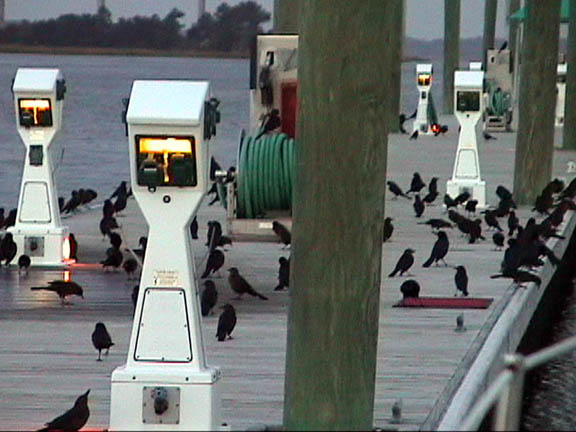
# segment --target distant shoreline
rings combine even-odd
[[[70,47],[8,44],[0,44],[0,53],[17,54],[69,55],[133,56],[154,57],[178,57],[201,58],[244,59],[249,58],[249,54],[242,52],[210,51],[193,50],[189,49],[161,50],[141,48],[91,47]],[[403,58],[403,62],[424,61],[430,61],[425,59],[413,56]]]

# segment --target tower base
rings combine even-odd
[[[452,179],[447,182],[446,192],[450,197],[454,198],[458,195],[466,191],[470,192],[471,198],[469,199],[474,199],[478,201],[477,208],[482,209],[486,207],[486,184],[484,181],[475,179],[474,180]]]
[[[31,266],[56,267],[64,267],[69,263],[65,262],[69,255],[69,247],[68,240],[69,232],[68,227],[23,227],[16,226],[8,228],[8,232],[12,233],[15,242],[17,246],[17,252],[16,259],[21,255],[25,254],[29,256],[31,260]]]

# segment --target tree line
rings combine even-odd
[[[7,23],[0,31],[0,44],[11,44],[66,47],[92,47],[143,48],[164,50],[185,49],[231,52],[247,52],[254,36],[263,31],[261,25],[270,20],[270,14],[254,1],[246,1],[230,7],[227,3],[222,3],[213,14],[206,13],[187,30],[180,21],[186,15],[175,7],[162,19],[158,15],[146,16],[135,16],[131,18],[122,18],[113,23],[110,11],[105,7],[101,7],[96,14],[66,14],[54,19],[30,22],[26,20]]]

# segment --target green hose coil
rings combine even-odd
[[[509,92],[505,92],[498,88],[494,82],[488,80],[487,85],[488,99],[488,105],[487,110],[489,115],[504,116],[510,108],[511,104],[511,96]]]
[[[258,139],[254,136],[246,136],[242,138],[239,155],[237,179],[237,217],[250,219],[264,217],[269,210],[291,210],[294,164],[294,151],[295,141],[286,134],[272,134],[270,135],[263,135]]]

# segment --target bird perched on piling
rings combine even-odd
[[[468,296],[468,276],[465,267],[461,265],[456,267],[455,266],[456,272],[454,279],[457,291],[456,290],[455,296],[457,296],[459,290],[464,297]]]
[[[262,300],[268,300],[268,298],[255,291],[251,285],[240,275],[238,270],[235,266],[228,269],[229,273],[228,280],[230,286],[233,291],[238,294],[238,299],[241,299],[243,294],[247,293],[252,296],[260,298]]]
[[[132,280],[134,274],[138,267],[138,262],[133,258],[128,258],[123,262],[122,266],[124,270],[128,276],[128,280]]]
[[[390,217],[386,217],[384,221],[383,234],[383,242],[384,242],[388,241],[391,237],[393,233],[394,229],[394,227],[392,223],[393,218]]]
[[[90,413],[88,405],[88,396],[90,392],[90,389],[77,398],[73,407],[60,416],[47,423],[45,428],[38,430],[38,432],[75,432],[81,429],[88,421]]]
[[[406,195],[412,192],[419,193],[426,185],[423,181],[419,173],[415,172],[413,175],[411,182],[410,188],[406,191]]]
[[[45,290],[54,292],[60,297],[62,306],[67,305],[71,305],[71,303],[65,298],[72,295],[76,295],[83,298],[83,290],[81,286],[76,283],[72,281],[57,280],[49,282],[48,286],[41,286],[31,287],[31,290]]]
[[[212,280],[207,280],[203,282],[204,288],[201,294],[201,312],[202,316],[207,316],[211,311],[213,314],[213,307],[217,304],[218,294],[216,286]]]
[[[284,289],[284,287],[289,287],[290,262],[290,260],[280,256],[279,261],[278,285],[273,289],[276,291],[280,291]]]
[[[284,248],[291,244],[291,233],[286,226],[281,223],[277,221],[273,221],[272,224],[272,228],[274,232],[282,243],[284,244]]]
[[[421,199],[419,194],[416,194],[414,198],[413,208],[414,208],[416,218],[417,217],[421,217],[425,209],[425,205],[423,201]]]
[[[107,330],[103,322],[98,322],[95,326],[95,328],[91,336],[93,345],[98,351],[98,357],[97,361],[101,361],[101,350],[106,349],[105,355],[108,355],[111,346],[115,345],[112,341],[111,337]]]
[[[401,293],[403,294],[403,298],[415,298],[419,297],[420,287],[419,283],[414,280],[410,279],[403,282],[400,288]]]
[[[432,249],[431,254],[429,258],[423,265],[423,267],[429,267],[433,263],[437,263],[441,260],[447,265],[444,259],[448,251],[449,247],[449,240],[446,232],[442,231],[438,231],[437,235],[438,237]]]
[[[12,233],[9,232],[4,235],[4,237],[0,243],[0,265],[3,260],[6,266],[9,266],[16,255],[17,251],[17,244],[14,242]]]
[[[388,188],[390,192],[394,194],[394,198],[393,196],[392,199],[397,199],[398,196],[402,196],[408,199],[410,199],[394,181],[387,181]]]
[[[30,267],[31,263],[31,258],[27,255],[23,254],[18,258],[18,262],[19,272],[26,272],[29,267]]]
[[[209,276],[210,273],[214,273],[220,270],[220,268],[224,265],[225,259],[224,253],[218,249],[215,249],[210,252],[206,263],[206,267],[201,277],[203,279]]]
[[[389,275],[389,277],[394,277],[399,272],[401,277],[405,271],[406,273],[412,266],[414,262],[414,258],[413,254],[415,250],[408,248],[403,253],[399,259],[393,271]]]
[[[225,338],[232,339],[231,334],[234,329],[237,322],[236,312],[232,305],[228,303],[220,307],[223,311],[219,318],[217,332],[216,336],[219,341],[225,341]]]

